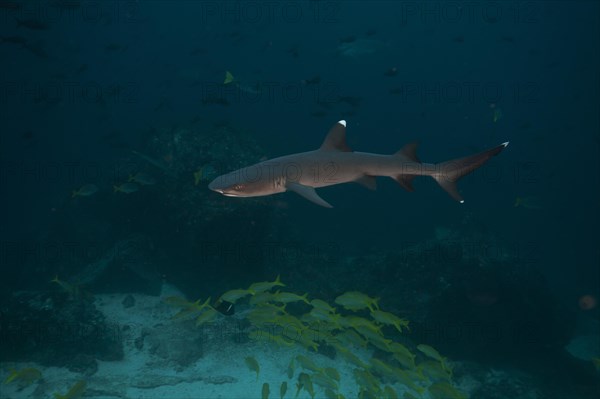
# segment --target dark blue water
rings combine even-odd
[[[597,308],[585,313],[577,304],[582,295],[600,296],[599,210],[600,8],[598,2],[347,2],[327,1],[273,2],[32,2],[0,1],[1,116],[2,263],[4,292],[41,287],[53,275],[75,273],[81,265],[60,266],[44,245],[54,240],[63,247],[79,236],[108,248],[129,232],[147,235],[165,258],[193,263],[199,240],[227,240],[228,234],[243,242],[289,241],[333,247],[340,262],[344,257],[392,253],[435,238],[436,228],[443,227],[492,251],[496,260],[504,250],[542,275],[553,300],[573,315],[598,318]],[[318,190],[320,195],[335,206],[332,210],[319,207],[290,192],[264,202],[220,196],[207,190],[207,180],[194,187],[200,197],[190,196],[193,172],[211,162],[220,174],[224,160],[241,167],[247,155],[253,161],[318,148],[330,127],[341,118],[347,121],[347,143],[355,151],[391,154],[413,140],[419,140],[418,158],[429,163],[461,157],[510,141],[507,149],[458,183],[466,203],[458,205],[431,178],[417,178],[413,194],[405,191],[389,178],[379,178],[377,192],[350,183]],[[186,128],[199,136],[225,128],[246,136],[260,150],[231,145],[183,159],[169,149],[176,132]],[[111,186],[122,183],[130,165],[151,175],[159,181],[146,191],[118,197]],[[235,288],[227,282],[272,279],[259,260],[254,269],[222,271],[211,277],[220,289]],[[215,212],[203,199],[224,208],[253,204],[241,219],[217,219],[211,224],[186,224],[186,220]],[[71,198],[71,191],[91,182],[101,190],[88,197]],[[168,166],[166,171],[131,153],[136,150]],[[340,276],[348,290],[361,276]],[[222,85],[227,70],[237,78],[233,85]],[[286,275],[286,263],[281,261],[281,275]],[[190,276],[204,275],[197,268]]]

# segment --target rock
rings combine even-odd
[[[166,325],[162,325],[152,329],[150,333],[145,339],[148,344],[150,353],[168,362],[182,367],[186,367],[203,357],[203,342],[193,322],[188,323],[184,322],[179,323],[175,322]]]
[[[129,294],[123,299],[122,304],[125,309],[135,306],[135,299],[132,295]]]
[[[93,303],[83,298],[72,298],[64,292],[44,291],[46,292],[18,292],[9,297],[3,306],[0,316],[0,352],[4,361],[20,361],[37,362],[45,366],[66,367],[72,370],[90,375],[96,372],[96,360],[121,360],[123,356],[122,338],[119,328],[106,322],[105,318],[95,307]]]
[[[237,379],[231,376],[223,375],[219,376],[215,376],[203,377],[202,380],[203,381],[209,384],[221,385],[224,384],[233,383],[237,382]]]

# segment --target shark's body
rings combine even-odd
[[[478,154],[437,164],[421,163],[416,156],[416,143],[409,144],[393,155],[383,155],[370,153],[354,152],[347,146],[345,136],[346,122],[342,120],[332,127],[321,147],[317,150],[284,156],[265,161],[218,177],[209,184],[209,188],[226,196],[239,197],[263,196],[290,191],[294,191],[321,206],[331,207],[331,205],[321,198],[314,189],[343,183],[356,182],[364,185],[372,189],[376,188],[375,176],[391,177],[407,190],[412,191],[412,179],[416,176],[431,176],[457,201],[464,202],[456,187],[457,180],[480,166],[507,146],[508,142]]]

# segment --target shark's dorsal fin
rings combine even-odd
[[[419,159],[416,154],[418,143],[417,141],[406,144],[394,155],[401,155],[405,157],[411,161],[421,163]]]
[[[325,139],[320,148],[320,150],[331,151],[335,151],[352,152],[351,148],[347,145],[346,140],[346,120],[340,120],[330,129]]]
[[[303,185],[298,183],[288,182],[286,185],[287,189],[295,192],[307,199],[323,207],[332,208],[332,205],[325,201],[318,195],[313,187]]]

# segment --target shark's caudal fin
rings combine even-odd
[[[427,164],[427,168],[431,167],[435,173],[426,173],[433,177],[440,185],[445,190],[456,200],[462,203],[465,202],[458,191],[456,183],[459,179],[481,166],[488,160],[502,151],[508,145],[508,141],[498,146],[480,153],[462,158],[448,161],[437,164]],[[404,172],[393,178],[404,188],[408,191],[414,191],[412,184],[412,180],[417,176],[425,174],[422,168],[426,166],[420,162],[416,154],[417,143],[415,142],[406,145],[394,155],[408,162],[404,167]],[[411,173],[406,173],[410,168],[414,168]]]
[[[448,192],[450,196],[461,203],[465,202],[457,189],[456,181],[481,166],[492,157],[498,154],[508,146],[509,142],[505,142],[495,147],[477,154],[436,164],[436,173],[432,176],[444,190]]]

